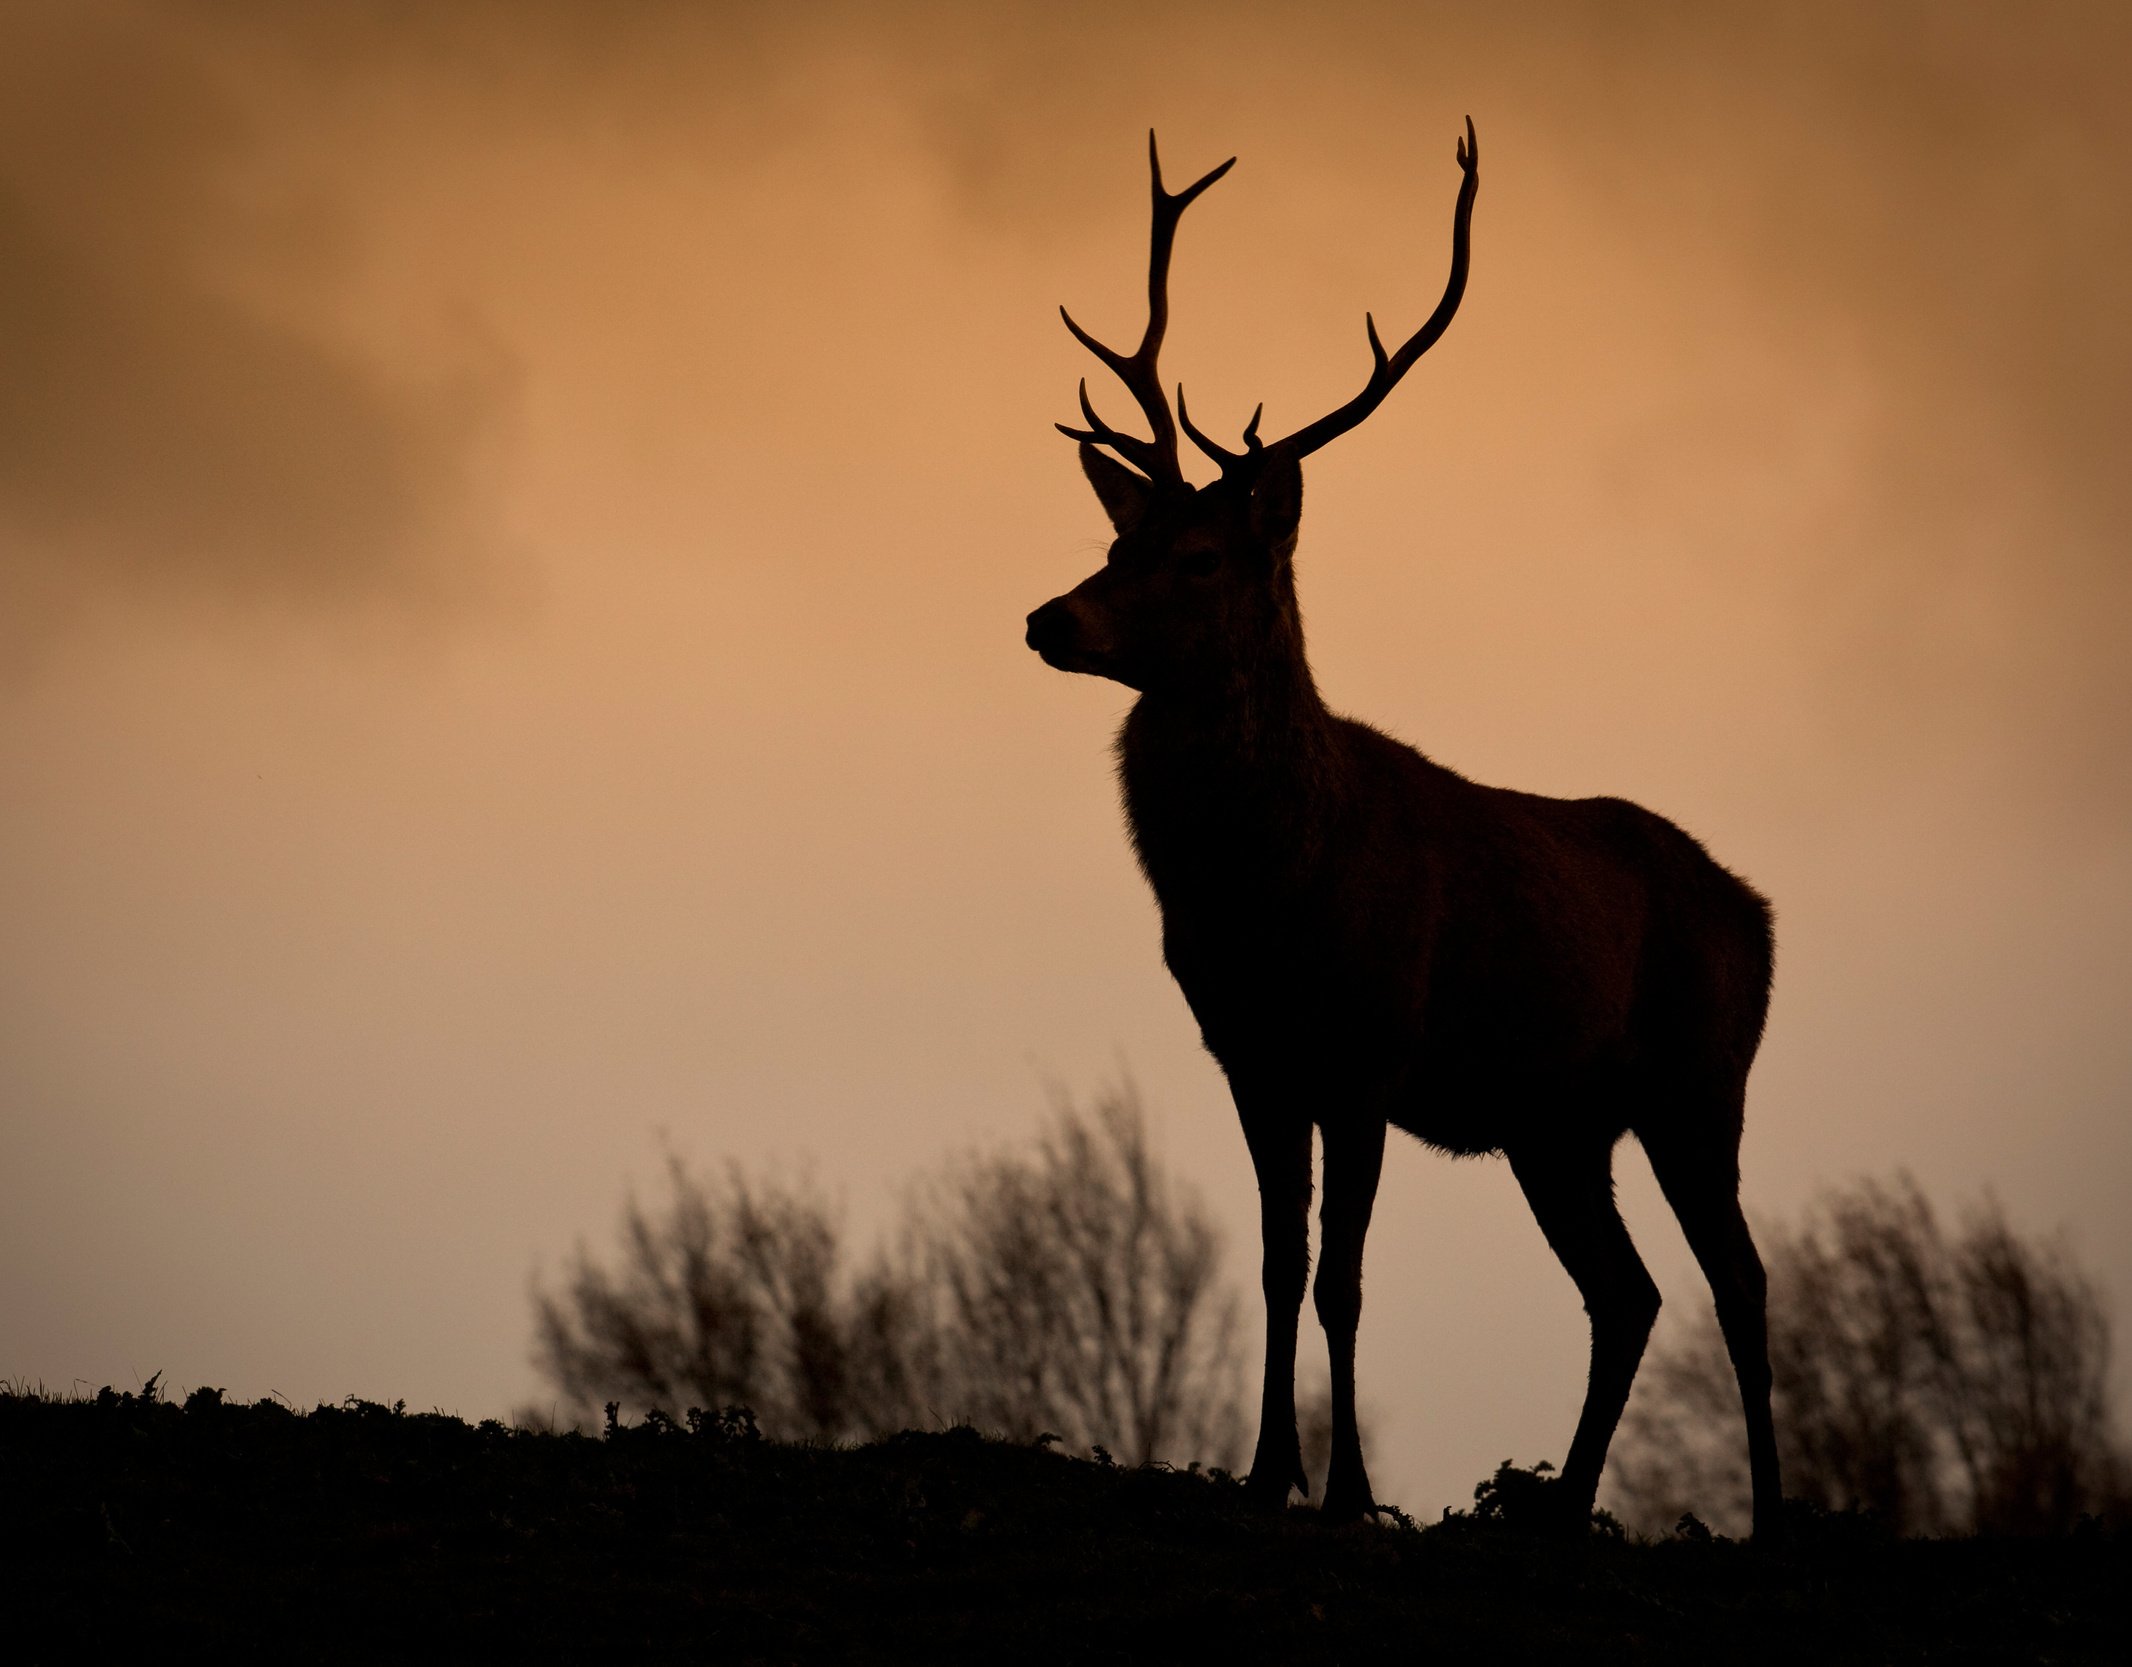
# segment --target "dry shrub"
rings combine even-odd
[[[1823,1198],[1797,1230],[1758,1228],[1769,1276],[1769,1333],[1774,1405],[1786,1494],[1830,1510],[1870,1512],[1900,1534],[2051,1534],[2123,1505],[2128,1471],[2109,1416],[2109,1329],[2100,1297],[2061,1241],[2022,1239],[1992,1199],[1971,1210],[1951,1237],[1907,1175],[1888,1185],[1869,1180]],[[1648,1527],[1668,1526],[1686,1511],[1731,1528],[1746,1523],[1749,1497],[1738,1392],[1714,1315],[1706,1311],[1653,1349],[1618,1437],[1609,1478],[1623,1514]]]
[[[1151,1152],[1137,1095],[1128,1085],[1101,1096],[1088,1116],[1064,1105],[1031,1151],[970,1155],[915,1191],[899,1235],[858,1268],[848,1266],[834,1213],[810,1188],[760,1185],[732,1166],[711,1182],[670,1161],[671,1203],[655,1214],[632,1200],[624,1216],[620,1262],[610,1270],[582,1251],[561,1294],[536,1291],[536,1363],[576,1421],[590,1422],[607,1401],[638,1411],[750,1405],[767,1433],[788,1438],[864,1441],[911,1427],[964,1421],[1026,1440],[1048,1433],[1083,1451],[1100,1446],[1134,1462],[1200,1460],[1233,1468],[1242,1445],[1236,1297],[1221,1276],[1221,1238],[1197,1198],[1169,1178]]]

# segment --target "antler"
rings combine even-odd
[[[1362,391],[1341,407],[1276,442],[1262,443],[1256,436],[1262,405],[1244,432],[1246,451],[1236,454],[1208,440],[1184,415],[1183,389],[1179,388],[1178,411],[1193,442],[1222,468],[1225,477],[1254,468],[1273,455],[1300,459],[1355,427],[1371,414],[1410,368],[1445,332],[1461,301],[1470,265],[1470,222],[1477,189],[1477,139],[1470,116],[1455,154],[1464,174],[1455,209],[1451,271],[1444,294],[1433,313],[1396,353],[1387,355],[1371,315],[1366,314],[1366,330],[1375,363]]]
[[[1176,228],[1185,208],[1235,164],[1233,156],[1178,194],[1164,190],[1154,131],[1150,130],[1149,145],[1153,205],[1149,275],[1149,317],[1140,345],[1131,355],[1121,355],[1084,331],[1061,306],[1061,316],[1070,332],[1114,372],[1133,395],[1150,424],[1154,439],[1146,440],[1117,431],[1102,421],[1090,402],[1084,377],[1079,386],[1079,404],[1089,426],[1084,430],[1057,423],[1060,432],[1085,443],[1107,446],[1159,484],[1181,485],[1183,479],[1178,457],[1178,433],[1158,376],[1157,361],[1168,318],[1167,277]]]

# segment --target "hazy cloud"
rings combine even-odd
[[[465,588],[468,546],[442,547],[463,505],[473,444],[502,397],[501,366],[472,354],[447,373],[410,377],[334,336],[324,305],[295,286],[278,306],[256,276],[288,258],[291,237],[324,242],[330,257],[344,211],[332,200],[262,201],[240,189],[245,166],[273,145],[216,35],[170,16],[57,7],[11,13],[0,49],[0,485],[0,594],[25,630],[99,588],[262,601],[366,602],[387,594],[430,598]]]
[[[347,605],[467,593],[497,540],[474,480],[510,398],[512,360],[539,361],[550,342],[505,330],[444,353],[338,327],[334,298],[379,246],[424,235],[393,224],[382,130],[406,127],[506,227],[556,211],[522,154],[569,159],[577,179],[624,181],[648,212],[715,213],[728,183],[798,153],[863,168],[869,149],[924,161],[945,209],[981,240],[1055,250],[1115,220],[1116,158],[1153,121],[1183,157],[1232,149],[1378,181],[1408,166],[1416,112],[1475,109],[1493,167],[1560,174],[1647,259],[1653,319],[1720,299],[1699,347],[1724,354],[1758,328],[1784,357],[1854,381],[1859,407],[1837,511],[1786,557],[1794,605],[1812,615],[1838,698],[1907,682],[1906,711],[1983,688],[1995,721],[2018,728],[2074,708],[2086,764],[2131,740],[2132,686],[2107,624],[2132,602],[2132,321],[2117,293],[2132,252],[2132,118],[2120,93],[2132,19],[2112,6],[1558,4],[1492,12],[1382,4],[1052,8],[935,3],[819,7],[470,0],[357,8],[52,6],[9,14],[0,87],[0,587],[47,603],[96,588]],[[1755,411],[1688,363],[1647,369],[1659,408],[1615,425],[1620,480],[1655,503],[1678,489],[1679,462],[1736,431],[1741,449],[1765,444]],[[727,327],[671,315],[614,267],[586,289],[577,335]],[[439,266],[424,304],[447,310],[457,282],[482,306],[520,276],[495,264],[470,277]],[[1502,173],[1481,224],[1483,274],[1501,249]],[[651,394],[623,388],[608,427],[626,427]],[[791,252],[768,246],[728,256],[768,270]],[[1269,220],[1268,248],[1310,231]]]

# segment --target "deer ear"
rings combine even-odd
[[[1253,485],[1250,503],[1251,530],[1273,555],[1284,556],[1292,553],[1299,525],[1303,487],[1299,460],[1279,456],[1262,467]]]
[[[1130,531],[1143,517],[1153,496],[1153,482],[1123,465],[1085,441],[1078,448],[1081,465],[1116,532],[1122,535]]]

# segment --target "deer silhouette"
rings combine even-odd
[[[1105,347],[1060,309],[1070,332],[1125,383],[1152,429],[1147,439],[1105,425],[1080,384],[1084,429],[1061,424],[1116,533],[1102,569],[1028,616],[1026,641],[1051,667],[1112,678],[1139,693],[1115,744],[1131,839],[1161,909],[1164,957],[1229,1082],[1259,1185],[1267,1341],[1260,1428],[1247,1489],[1276,1508],[1303,1478],[1295,1420],[1294,1356],[1307,1275],[1313,1126],[1322,1140],[1321,1256],[1313,1295],[1332,1361],[1333,1450],[1321,1509],[1336,1520],[1374,1511],[1353,1405],[1363,1251],[1390,1124],[1452,1154],[1505,1154],[1546,1238],[1581,1293],[1592,1335],[1587,1395],[1553,1496],[1565,1525],[1587,1521],[1608,1450],[1661,1302],[1614,1203],[1611,1152],[1625,1132],[1635,1133],[1710,1285],[1743,1398],[1757,1534],[1775,1530],[1781,1491],[1769,1399],[1764,1272],[1737,1198],[1745,1084],[1765,1023],[1774,954],[1768,904],[1672,822],[1619,798],[1563,800],[1477,784],[1322,703],[1308,663],[1294,577],[1303,458],[1362,422],[1449,325],[1467,284],[1478,149],[1470,118],[1461,141],[1450,278],[1436,310],[1394,353],[1366,321],[1373,367],[1359,395],[1282,440],[1260,440],[1261,404],[1232,452],[1194,427],[1179,386],[1174,419],[1157,372],[1174,235],[1184,209],[1233,166],[1233,157],[1179,193],[1166,192],[1151,132],[1153,209],[1147,328],[1130,355]],[[1178,462],[1179,423],[1220,474],[1195,489]]]

